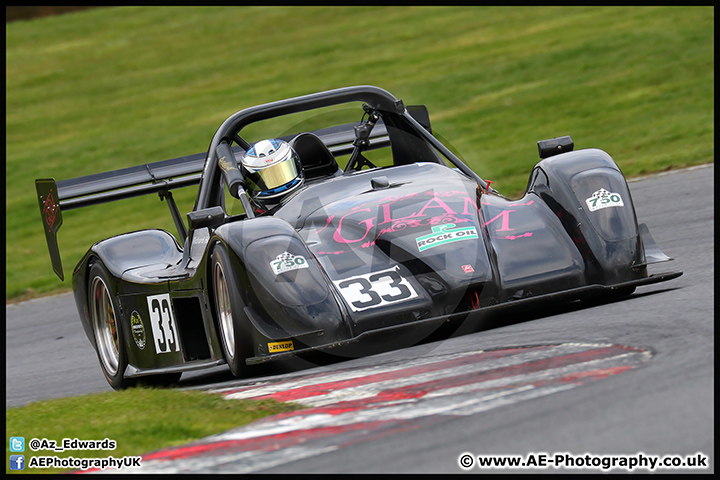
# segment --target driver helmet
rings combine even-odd
[[[270,139],[257,142],[245,153],[241,161],[244,175],[247,182],[250,198],[262,208],[267,210],[278,204],[286,195],[299,188],[304,181],[304,177],[299,157],[292,147],[285,141],[278,139]]]

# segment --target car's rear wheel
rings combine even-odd
[[[251,331],[244,310],[245,306],[238,289],[237,277],[226,248],[222,245],[217,245],[212,255],[212,278],[214,302],[219,336],[225,358],[233,375],[237,377],[245,377],[248,373],[248,367],[245,363],[245,359],[253,354]]]
[[[114,298],[110,293],[110,284],[107,272],[103,264],[99,261],[92,266],[90,272],[88,308],[91,322],[95,337],[96,348],[101,367],[106,379],[113,389],[119,390],[134,386],[146,386],[159,387],[177,383],[181,377],[182,373],[174,373],[151,375],[134,378],[124,378],[123,375],[128,363],[123,331],[120,323],[119,310]]]
[[[88,302],[89,315],[95,338],[96,349],[102,370],[109,384],[116,390],[126,388],[135,384],[135,380],[123,378],[123,374],[127,365],[127,357],[122,329],[119,321],[118,310],[115,300],[111,294],[109,288],[110,282],[105,268],[102,263],[98,261],[91,267],[89,279]]]

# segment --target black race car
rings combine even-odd
[[[670,260],[655,244],[645,225],[637,222],[631,195],[623,175],[609,154],[596,149],[574,151],[570,136],[538,142],[540,161],[531,171],[525,196],[515,201],[502,196],[433,135],[425,106],[407,106],[384,89],[357,85],[247,108],[228,117],[212,138],[208,152],[69,180],[39,179],[35,183],[53,269],[64,279],[56,236],[65,210],[156,192],[166,201],[177,228],[177,236],[160,229],[135,231],[95,243],[74,269],[72,278],[75,300],[85,332],[97,352],[103,372],[113,388],[125,388],[142,377],[167,382],[176,381],[182,372],[227,363],[235,376],[251,375],[254,364],[319,351],[341,356],[362,355],[376,341],[410,346],[426,338],[441,326],[475,323],[489,312],[547,302],[627,296],[640,286],[677,278],[682,272],[648,275],[647,264]],[[195,205],[185,224],[172,195],[172,189],[199,184]],[[273,178],[261,178],[262,164],[282,149],[292,153],[276,166]]]

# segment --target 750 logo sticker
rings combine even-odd
[[[290,271],[309,267],[307,261],[302,255],[294,255],[286,251],[283,253],[278,255],[275,260],[271,261],[270,265],[275,275],[278,275]]]
[[[586,203],[590,212],[609,207],[620,207],[624,206],[621,196],[617,193],[613,193],[601,188],[601,189],[593,193],[590,198],[586,199]]]
[[[418,295],[408,280],[401,276],[396,267],[385,271],[362,275],[334,282],[352,310],[357,312],[371,308],[384,306],[416,298]]]

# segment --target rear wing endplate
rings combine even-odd
[[[57,194],[57,187],[54,179],[38,179],[35,183],[43,224],[43,228],[51,259],[53,269],[60,279],[64,280],[62,264],[57,241],[57,233],[62,223],[62,213],[59,204],[59,198]]]

